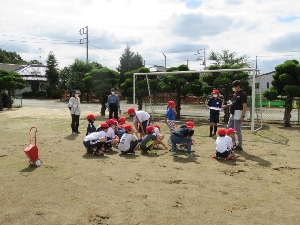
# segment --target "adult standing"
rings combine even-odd
[[[236,146],[235,150],[243,150],[242,145],[242,133],[241,129],[242,123],[245,117],[247,109],[247,96],[246,92],[242,89],[240,80],[236,80],[232,82],[232,89],[234,93],[232,99],[227,105],[223,105],[223,109],[230,107],[230,115],[231,113],[228,123],[227,128],[234,128],[235,131],[236,129],[236,134],[238,138],[238,143]],[[232,142],[236,143],[234,137]]]
[[[111,95],[108,96],[107,105],[108,111],[109,109],[109,119],[116,118],[114,119],[118,119],[118,112],[120,108],[120,102],[118,97],[115,92],[115,90],[113,87],[111,90]],[[111,116],[114,114],[114,117]]]
[[[76,90],[74,92],[73,90],[73,95],[69,100],[68,106],[69,108],[72,120],[71,124],[72,132],[73,135],[80,134],[79,130],[78,132],[79,123],[80,113],[81,115],[80,101],[79,94],[80,96],[80,91]]]
[[[139,142],[146,134],[146,127],[150,125],[150,115],[146,112],[141,110],[137,111],[134,110],[134,108],[128,108],[127,114],[131,117],[133,117],[133,121],[135,126],[135,129],[140,133],[140,137]]]
[[[217,126],[219,122],[220,109],[222,109],[222,101],[219,97],[219,90],[214,89],[212,92],[212,97],[210,97],[207,103],[207,108],[210,109],[210,132],[209,137],[215,136],[217,131]]]

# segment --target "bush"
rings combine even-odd
[[[3,108],[8,108],[8,95],[5,91],[4,93],[1,93],[2,100],[3,106]],[[13,105],[13,99],[11,99],[12,103]]]
[[[37,91],[35,94],[35,95],[37,98],[44,97],[46,96],[46,92],[44,91]]]
[[[58,90],[53,90],[51,93],[51,98],[54,99],[60,99],[61,95],[60,91]]]
[[[34,96],[33,92],[29,91],[26,91],[22,93],[22,97],[33,97]]]

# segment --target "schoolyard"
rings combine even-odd
[[[136,155],[122,156],[116,148],[102,157],[87,156],[82,143],[87,125],[86,117],[88,110],[82,113],[80,123],[80,135],[70,135],[70,116],[67,108],[54,110],[26,107],[7,110],[0,112],[1,135],[0,140],[1,147],[0,154],[1,165],[0,224],[107,224],[111,225],[132,224],[144,225],[149,224],[196,224],[299,224],[300,192],[299,182],[300,176],[300,143],[299,139],[300,125],[295,125],[289,129],[277,124],[264,124],[262,129],[252,135],[249,128],[243,128],[244,142],[244,151],[237,152],[235,161],[215,160],[210,157],[214,152],[214,138],[208,137],[209,129],[207,121],[195,121],[195,144],[192,148],[198,157],[186,158],[183,152],[179,152],[179,157],[172,157],[169,151],[161,148],[156,155],[142,155],[140,150],[136,149]],[[29,129],[33,126],[37,126],[37,145],[42,163],[41,167],[28,166],[28,159],[23,150],[29,143]],[[99,112],[91,110],[97,117],[96,125],[107,119],[100,117]],[[164,134],[168,137],[168,128],[158,120]],[[221,123],[220,128],[226,125]],[[132,122],[127,117],[127,122]]]

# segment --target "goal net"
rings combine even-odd
[[[237,72],[240,71],[249,72],[249,83],[252,87],[252,91],[251,96],[248,92],[248,100],[249,98],[247,110],[247,121],[250,121],[251,132],[253,133],[262,128],[262,115],[263,111],[262,108],[260,84],[260,77],[259,70],[252,68],[243,68],[239,69],[224,69],[212,70],[190,71],[163,72],[137,73],[133,73],[133,105],[136,101],[136,80],[138,76],[144,76],[147,81],[147,87],[149,95],[149,103],[144,102],[143,106],[144,110],[149,112],[152,117],[156,114],[160,114],[164,115],[166,111],[167,103],[170,99],[168,96],[162,97],[161,101],[153,101],[150,87],[149,82],[149,76],[155,76],[160,77],[166,75],[178,75],[196,73],[200,74],[207,73]],[[192,102],[181,103],[181,109],[180,114],[186,118],[191,117],[195,117],[196,114],[199,117],[208,118],[208,114],[205,102]],[[255,87],[258,82],[257,89]]]

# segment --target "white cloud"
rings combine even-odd
[[[259,0],[158,0],[75,0],[71,1],[61,0],[46,0],[42,1],[28,0],[25,5],[16,0],[1,1],[0,5],[2,9],[0,23],[1,34],[0,47],[7,51],[15,51],[27,60],[38,59],[41,53],[43,63],[49,53],[53,50],[61,68],[71,64],[77,58],[86,60],[86,45],[77,43],[86,35],[79,35],[79,29],[89,26],[89,59],[115,70],[119,63],[119,59],[126,45],[130,46],[132,51],[137,52],[143,56],[147,66],[164,65],[165,59],[162,52],[166,55],[167,67],[176,66],[188,62],[190,69],[201,69],[200,61],[196,61],[198,49],[206,49],[206,59],[211,50],[219,52],[223,49],[228,49],[241,55],[248,54],[255,64],[256,55],[258,60],[258,68],[263,74],[272,71],[278,63],[281,63],[288,59],[300,59],[299,39],[300,29],[300,2],[296,0],[285,1]]]

